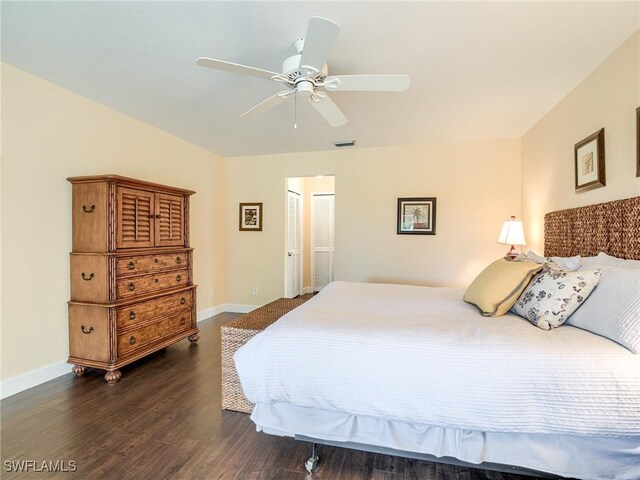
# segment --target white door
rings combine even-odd
[[[312,213],[312,286],[314,292],[318,292],[333,280],[334,235],[334,208],[335,198],[334,194],[313,194],[311,207]]]
[[[294,192],[288,191],[288,213],[286,267],[286,298],[294,298],[300,294],[300,271],[301,267],[300,256],[301,230],[300,213],[300,195]]]

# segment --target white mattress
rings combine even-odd
[[[343,412],[347,414],[457,429],[507,433],[560,434],[602,437],[618,437],[640,442],[640,357],[611,341],[582,330],[568,326],[545,332],[514,315],[492,318],[481,317],[474,307],[462,302],[462,290],[456,289],[334,282],[318,295],[282,318],[239,349],[234,358],[245,394],[253,403],[268,404],[283,402],[296,406]]]

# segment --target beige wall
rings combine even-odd
[[[284,295],[286,178],[335,174],[336,212],[335,279],[342,280],[464,286],[491,260],[505,253],[508,248],[495,242],[503,221],[513,214],[520,216],[520,139],[328,151],[291,154],[236,157],[225,159],[227,191],[227,243],[234,246],[227,250],[228,274],[228,303],[261,305]],[[432,196],[437,197],[437,236],[396,235],[397,197]],[[263,232],[239,232],[237,225],[238,202],[261,201],[265,204]],[[259,286],[260,296],[251,296],[252,286]]]
[[[640,178],[636,177],[635,109],[640,105],[640,30],[620,47],[601,65],[522,137],[523,210],[527,239],[532,249],[541,253],[543,249],[543,228],[544,214],[551,211],[640,195]],[[606,186],[586,192],[576,193],[574,189],[574,144],[603,127],[605,130]]]
[[[224,236],[220,234],[225,194],[223,187],[224,163],[221,157],[7,65],[3,65],[2,74],[2,260],[2,380],[66,359],[68,352],[66,301],[69,297],[69,252],[71,248],[71,186],[65,179],[69,176],[114,173],[196,190],[191,206],[192,245],[195,249],[194,279],[198,285],[198,307],[200,311],[225,302]]]

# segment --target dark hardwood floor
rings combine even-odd
[[[124,479],[312,479],[349,480],[353,479],[498,480],[533,479],[512,475],[321,446],[319,467],[312,476],[305,472],[303,465],[310,453],[308,444],[258,433],[248,415],[221,410],[220,325],[238,315],[222,314],[200,323],[201,340],[192,347],[184,340],[123,369],[121,381],[113,386],[105,383],[102,371],[90,370],[81,378],[69,374],[3,400],[1,404],[1,446],[2,468],[0,475],[3,479],[33,478]],[[58,468],[76,466],[76,472],[36,472],[32,465],[28,473],[12,471],[17,465],[11,461],[33,461],[38,470]]]

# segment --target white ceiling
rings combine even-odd
[[[2,60],[8,63],[222,155],[231,156],[331,149],[333,140],[356,139],[360,147],[453,140],[520,137],[640,26],[640,2],[183,2],[84,2],[2,2]],[[294,106],[290,101],[254,120],[239,117],[242,112],[283,88],[275,82],[202,68],[194,64],[197,57],[206,56],[278,71],[283,59],[295,53],[291,43],[304,33],[310,16],[325,16],[340,24],[341,32],[328,60],[330,74],[396,73],[410,74],[412,81],[409,91],[401,93],[331,93],[332,97],[350,120],[344,127],[331,128],[307,102],[298,102],[298,130],[293,130]]]

